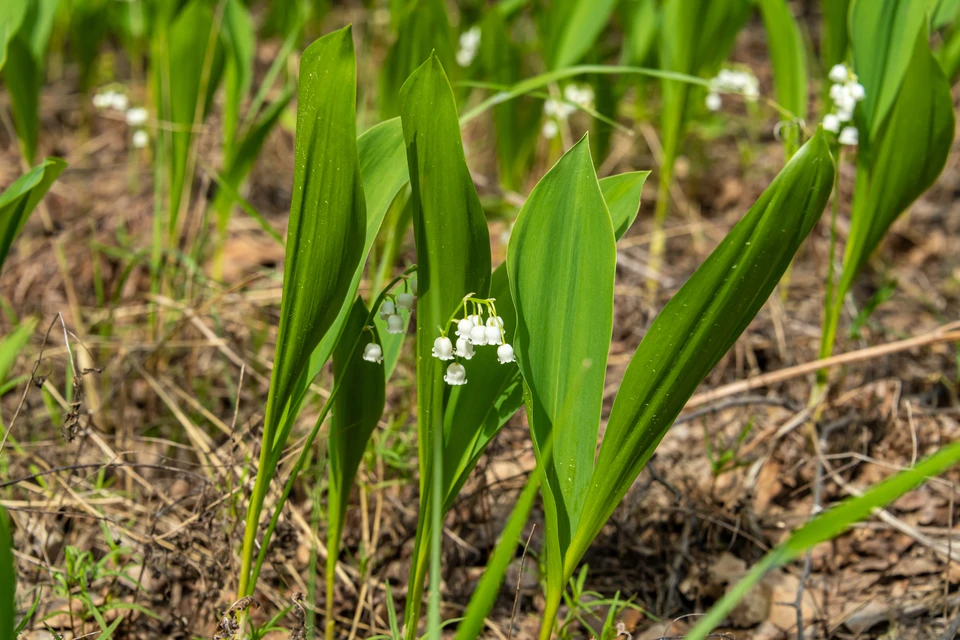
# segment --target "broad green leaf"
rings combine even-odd
[[[764,304],[802,242],[821,215],[833,186],[834,166],[822,129],[800,149],[749,211],[659,314],[630,361],[613,406],[588,491],[590,497],[581,516],[580,524],[564,560],[564,583],[571,575],[590,544],[619,503],[696,387],[728,350]]]
[[[610,176],[599,180],[600,189],[609,210],[613,225],[616,239],[619,240],[630,228],[638,215],[642,190],[650,171],[634,171]]]
[[[73,0],[70,7],[70,41],[73,59],[77,62],[80,69],[78,84],[81,92],[85,93],[89,91],[95,78],[96,64],[100,46],[109,31],[108,10],[109,0]]]
[[[433,468],[435,444],[443,432],[444,363],[431,355],[435,339],[465,295],[472,293],[482,297],[487,293],[491,265],[489,238],[485,216],[465,161],[453,93],[438,56],[432,56],[413,73],[401,89],[401,115],[412,192],[411,197],[418,266],[417,331],[417,387],[421,514],[425,516],[432,498],[427,488]],[[411,575],[406,620],[418,621],[425,568],[427,529],[418,526],[417,546],[411,564]],[[410,623],[407,630],[408,636],[416,633],[416,623]]]
[[[541,179],[519,213],[508,248],[507,265],[511,294],[518,314],[514,348],[524,381],[524,397],[535,451],[540,465],[546,524],[544,530],[547,559],[547,598],[559,600],[565,581],[562,577],[563,559],[587,502],[598,435],[606,364],[612,329],[616,249],[613,225],[594,171],[586,136]],[[552,443],[550,460],[543,460],[545,441]],[[568,408],[568,400],[575,395],[578,401]]]
[[[443,0],[409,0],[400,14],[398,36],[386,56],[380,78],[380,95],[381,117],[385,119],[399,115],[401,111],[401,88],[409,76],[432,55],[436,55],[445,69],[452,73],[459,68],[454,61],[454,41]]]
[[[0,270],[8,254],[13,241],[34,209],[66,167],[66,162],[57,158],[47,158],[39,165],[17,180],[0,194]]]
[[[209,68],[204,70],[212,31],[216,27],[213,9],[203,0],[191,0],[176,16],[169,25],[158,26],[155,30],[153,45],[154,68],[153,79],[157,113],[170,124],[172,130],[165,130],[162,138],[167,149],[166,153],[168,201],[168,233],[172,239],[178,228],[177,223],[185,188],[193,178],[187,175],[195,119],[199,114],[201,123],[208,111],[214,95],[222,77],[225,57],[221,38],[216,38]]]
[[[6,381],[9,372],[21,350],[27,344],[35,329],[38,321],[32,317],[16,327],[8,334],[0,339],[0,386]]]
[[[870,0],[853,0],[850,11],[849,26],[854,68],[860,83],[865,87],[865,97],[859,105],[871,137],[877,133],[898,94],[914,52],[919,34],[926,34],[926,22],[927,0],[888,0],[881,2]]]
[[[295,153],[294,184],[286,249],[282,298],[276,352],[267,402],[260,465],[247,520],[240,591],[245,593],[262,501],[293,423],[280,421],[293,392],[298,378],[307,366],[312,352],[334,323],[343,305],[361,259],[367,220],[356,138],[356,64],[350,26],[322,37],[305,50],[301,58]]]
[[[10,42],[7,53],[7,62],[4,68],[4,85],[10,97],[10,105],[16,132],[23,156],[31,164],[36,156],[39,133],[39,101],[43,78],[43,68],[33,56],[22,30]]]
[[[377,341],[377,335],[364,329],[369,311],[359,296],[354,303],[333,357],[333,368],[335,384],[343,386],[349,392],[339,394],[334,400],[329,435],[329,470],[327,548],[327,578],[333,580],[350,492],[369,439],[383,412],[385,400],[385,377],[382,365],[365,361],[362,357],[366,343]]]
[[[850,0],[821,0],[820,4],[822,17],[821,22],[820,55],[822,67],[827,71],[837,64],[846,61],[849,38],[847,24],[848,20]]]
[[[22,23],[27,11],[27,0],[7,0],[0,5],[0,71],[2,71],[6,61],[8,45],[16,34]]]
[[[548,68],[554,70],[574,65],[582,59],[594,45],[601,32],[607,24],[617,4],[617,0],[554,0],[548,10],[541,12],[545,28],[543,35],[543,42]]]
[[[253,21],[247,9],[240,0],[227,0],[224,6],[223,22],[221,32],[226,54],[224,74],[225,93],[223,123],[224,139],[224,157],[232,158],[239,125],[239,110],[252,85],[255,42]]]
[[[28,4],[28,9],[23,21],[20,35],[26,39],[33,57],[41,68],[46,57],[47,49],[58,9],[60,4],[60,0],[31,0]]]
[[[627,16],[627,22],[629,26],[624,35],[624,46],[621,58],[624,65],[642,65],[654,49],[659,28],[660,19],[656,0],[632,0],[623,3]]]
[[[0,506],[0,640],[16,640],[16,634],[14,630],[16,609],[15,599],[16,595],[16,578],[11,530],[6,511]]]
[[[954,136],[955,120],[950,86],[928,46],[925,29],[917,34],[913,51],[899,90],[885,120],[872,137],[862,136],[857,161],[857,175],[851,217],[851,225],[843,260],[843,269],[833,302],[828,304],[828,313],[823,334],[821,352],[826,357],[832,349],[842,301],[857,275],[897,218],[936,180],[945,165]]]
[[[960,0],[931,0],[931,29],[935,31],[952,24],[960,17]]]
[[[937,58],[943,69],[946,76],[951,83],[955,80],[960,72],[960,28],[955,28],[945,39],[937,54]]]
[[[891,504],[901,496],[954,466],[960,461],[960,442],[952,442],[911,468],[899,472],[872,487],[860,496],[850,497],[834,507],[823,512],[792,533],[788,539],[769,553],[701,619],[698,623],[685,637],[689,640],[703,640],[722,622],[739,601],[757,585],[770,570],[786,565],[817,545],[834,539],[854,524],[870,516],[875,510]]]
[[[807,114],[808,88],[806,52],[801,32],[786,0],[759,0],[759,5],[766,29],[768,45],[774,76],[777,99],[779,104],[801,119],[805,119]]]

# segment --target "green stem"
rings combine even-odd
[[[542,619],[543,621],[540,630],[539,640],[550,640],[557,616],[562,597],[562,588],[551,592],[548,590],[545,608]]]

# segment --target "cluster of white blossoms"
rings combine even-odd
[[[571,84],[565,87],[563,91],[563,100],[547,99],[544,104],[543,110],[548,119],[544,122],[541,132],[546,139],[553,139],[559,132],[559,123],[567,120],[579,108],[593,109],[595,95],[591,86]]]
[[[441,329],[441,334],[434,342],[432,355],[442,361],[458,360],[448,365],[444,380],[447,384],[454,386],[467,384],[466,370],[458,359],[471,360],[475,354],[475,347],[488,346],[497,346],[497,356],[500,364],[515,362],[515,355],[513,347],[505,341],[503,318],[497,315],[493,300],[474,299],[469,297],[462,302],[465,316],[456,323],[456,346],[446,334],[453,322],[453,317],[447,324],[447,329]],[[474,314],[466,315],[466,302],[474,303]],[[488,312],[488,317],[484,321],[483,314],[484,307]]]
[[[844,64],[836,64],[831,69],[828,76],[832,83],[829,94],[834,106],[834,111],[825,115],[822,124],[825,129],[834,133],[839,133],[838,141],[842,144],[852,146],[858,144],[858,130],[854,125],[845,124],[852,121],[855,108],[857,103],[865,98],[865,89],[858,81],[856,74]]]
[[[387,324],[386,332],[392,334],[399,334],[404,332],[404,323],[400,312],[405,311],[409,313],[413,308],[417,291],[417,281],[415,276],[405,280],[405,291],[395,295],[389,294],[380,306],[379,315]],[[381,345],[375,342],[371,342],[364,347],[363,360],[380,364],[382,361],[383,353]]]
[[[149,136],[144,127],[148,120],[148,111],[142,107],[129,107],[129,98],[124,94],[109,88],[94,95],[92,100],[94,107],[100,110],[109,109],[124,112],[127,125],[134,129],[132,136],[132,143],[135,148],[145,148],[149,143]]]
[[[755,75],[749,70],[722,69],[717,75],[709,81],[709,91],[705,100],[706,107],[711,111],[718,111],[722,105],[721,93],[741,93],[748,101],[755,102],[759,97],[759,82]]]
[[[481,40],[481,30],[479,26],[474,26],[461,34],[459,38],[459,48],[456,54],[456,60],[459,66],[464,67],[470,66],[476,57],[478,53]]]

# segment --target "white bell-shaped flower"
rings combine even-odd
[[[149,143],[149,135],[144,129],[140,129],[135,131],[132,137],[132,143],[135,148],[141,149],[147,147]]]
[[[474,356],[474,346],[468,339],[461,337],[456,340],[456,356],[469,360]]]
[[[467,383],[465,367],[458,363],[453,363],[448,366],[444,380],[448,384],[454,386],[459,386]]]
[[[470,332],[470,341],[476,346],[482,346],[487,344],[487,338],[486,329],[483,325],[473,326]]]
[[[382,320],[388,320],[388,318],[396,313],[396,308],[394,302],[390,300],[385,300],[382,304],[380,308],[379,315]]]
[[[498,360],[500,364],[503,364],[515,362],[515,353],[513,348],[509,343],[504,343],[498,347],[497,354]]]
[[[495,327],[499,329],[503,329],[503,318],[499,316],[493,317],[492,316],[487,319],[486,324],[487,327]]]
[[[483,326],[484,324],[481,315],[478,314],[468,315],[468,319],[476,326]]]
[[[376,343],[369,343],[364,347],[363,360],[370,362],[381,363],[382,361],[382,349],[380,345]]]
[[[470,339],[471,331],[475,325],[473,321],[469,318],[464,318],[459,321],[457,326],[456,335],[461,338]]]
[[[501,335],[501,331],[498,327],[494,326],[488,326],[484,328],[486,343],[488,345],[498,345],[502,343]]]
[[[146,109],[142,107],[134,107],[127,110],[125,117],[127,124],[132,127],[136,127],[144,125],[147,121],[148,117],[148,113]]]
[[[432,355],[437,358],[445,361],[453,359],[453,346],[451,340],[445,336],[441,336],[435,339]]]
[[[556,137],[559,131],[558,125],[555,120],[549,119],[543,123],[541,131],[541,135],[548,140]]]
[[[836,114],[827,114],[823,119],[822,124],[824,129],[833,133],[838,133],[840,129],[840,120]]]
[[[859,102],[865,98],[865,89],[862,84],[854,82],[848,85],[848,91],[855,101]]]
[[[831,81],[837,83],[842,83],[847,81],[849,74],[848,68],[843,63],[838,63],[833,66],[830,71],[828,76]]]
[[[400,334],[404,332],[403,321],[401,316],[394,314],[387,317],[387,333],[392,334]]]
[[[721,97],[718,93],[714,92],[709,92],[706,97],[705,101],[705,105],[708,110],[715,112],[720,110],[722,106],[722,101]]]
[[[398,309],[403,309],[408,311],[413,308],[414,300],[414,295],[410,293],[401,293],[397,295],[397,300],[396,305]]]
[[[856,146],[858,143],[858,128],[851,126],[846,126],[840,133],[838,139],[841,144],[849,146]]]

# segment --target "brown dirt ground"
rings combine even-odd
[[[147,331],[149,274],[139,266],[117,287],[129,259],[109,247],[148,247],[152,212],[151,174],[147,155],[129,154],[124,123],[92,113],[67,78],[44,91],[42,153],[66,157],[70,166],[25,230],[0,277],[0,291],[18,315],[39,315],[42,325],[14,373],[29,374],[47,326],[62,312],[77,359],[102,371],[85,375],[80,416],[72,422],[56,400],[66,387],[63,331],[54,324],[41,367],[55,409],[49,411],[39,390],[30,387],[5,452],[3,500],[16,521],[16,547],[22,587],[43,586],[39,619],[67,638],[92,632],[95,627],[63,612],[71,606],[50,588],[68,545],[102,557],[108,550],[105,531],[125,548],[128,576],[100,578],[89,587],[96,602],[135,603],[158,617],[129,611],[118,638],[209,638],[232,601],[244,499],[252,481],[247,456],[255,456],[277,317],[282,251],[239,213],[231,224],[226,288],[197,274],[180,301],[154,299],[171,319],[179,307],[194,311],[159,341]],[[588,554],[587,588],[609,598],[617,591],[658,617],[659,623],[629,609],[619,617],[634,638],[680,637],[690,620],[683,615],[704,610],[770,548],[811,515],[816,486],[826,506],[960,437],[957,345],[938,343],[870,358],[836,370],[815,448],[809,425],[799,420],[813,380],[807,375],[709,401],[676,424]],[[813,551],[800,598],[803,561],[770,576],[733,614],[728,638],[795,638],[799,600],[807,638],[939,638],[960,609],[960,565],[953,564],[954,491],[958,470],[903,497],[887,511]],[[735,106],[718,127],[697,127],[709,140],[692,137],[679,181],[690,210],[671,218],[666,270],[655,302],[645,294],[643,271],[651,227],[653,179],[648,183],[639,220],[620,246],[614,340],[610,359],[608,404],[635,347],[659,310],[775,175],[782,158],[769,121],[749,121]],[[897,290],[870,318],[856,340],[843,331],[838,352],[859,350],[924,334],[958,317],[960,303],[960,144],[937,184],[903,217],[859,280],[853,296],[860,306],[891,277]],[[347,579],[338,584],[339,617],[345,629],[358,613],[358,637],[386,632],[384,580],[390,580],[401,607],[416,520],[415,431],[407,385],[414,373],[409,356],[397,370],[377,446],[396,455],[361,471],[365,512],[361,518],[356,495],[343,556]],[[519,414],[492,444],[447,520],[444,597],[447,618],[462,612],[533,459],[523,417]],[[829,239],[825,218],[798,254],[788,291],[774,297],[700,388],[702,392],[816,359]],[[261,580],[259,619],[269,617],[307,589],[313,512],[309,477],[295,492]],[[490,623],[489,637],[506,637],[516,594],[516,638],[535,637],[542,605],[532,568],[543,525],[537,513],[522,580],[519,553]],[[249,199],[281,230],[291,195],[293,137],[279,129],[268,143],[250,180]],[[488,121],[467,130],[466,140],[482,195],[495,195]],[[617,134],[606,174],[656,166],[644,137]],[[772,91],[760,31],[754,26],[742,36],[735,57],[758,68],[765,93]],[[750,424],[735,469],[713,476],[704,439],[726,448]],[[0,130],[0,185],[20,172],[14,143]],[[363,542],[373,580],[358,610],[357,554]],[[842,168],[841,240],[845,232],[853,167]],[[108,292],[118,288],[116,305],[98,305],[94,285],[97,268]],[[215,163],[217,131],[214,117],[200,156]],[[22,385],[2,399],[8,425],[21,396]],[[502,256],[500,220],[490,222],[495,256]],[[240,361],[247,365],[238,404],[236,396]],[[281,625],[296,632],[299,619],[291,613]],[[28,638],[52,637],[36,623]],[[196,184],[203,194],[210,183],[201,173]],[[187,236],[202,223],[194,212]],[[591,634],[576,623],[573,637]],[[413,258],[409,238],[403,259]]]

